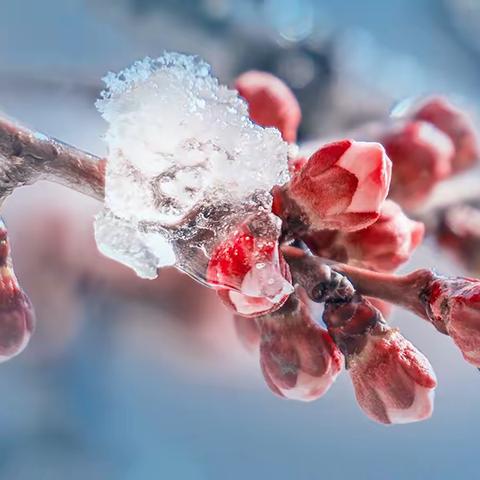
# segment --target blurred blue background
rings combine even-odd
[[[411,315],[396,311],[392,321],[430,358],[439,378],[434,417],[419,424],[384,427],[367,420],[356,405],[347,374],[343,374],[325,398],[308,405],[276,399],[263,384],[256,357],[241,350],[227,314],[210,293],[170,270],[163,271],[157,282],[142,281],[98,255],[93,244],[91,215],[100,207],[96,203],[60,187],[42,184],[17,192],[7,203],[5,213],[11,234],[18,275],[38,310],[38,327],[28,350],[0,368],[0,478],[17,480],[84,479],[286,479],[477,479],[480,373],[467,365],[451,342]],[[165,49],[201,54],[225,84],[246,68],[274,71],[296,91],[304,113],[300,141],[339,133],[364,121],[384,116],[394,102],[406,96],[440,91],[457,97],[466,105],[478,107],[480,78],[480,2],[476,0],[370,0],[366,1],[208,0],[2,0],[0,14],[0,109],[8,115],[80,147],[103,155],[102,135],[106,127],[92,105],[102,87],[100,79],[108,70],[117,70],[146,55],[157,56]],[[408,269],[423,265],[458,274],[462,270],[428,242],[416,254]]]

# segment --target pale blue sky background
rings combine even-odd
[[[449,340],[407,314],[395,314],[395,321],[431,360],[440,380],[433,419],[419,424],[388,427],[376,425],[363,416],[354,401],[352,389],[345,373],[322,400],[308,405],[279,400],[264,387],[256,362],[246,363],[240,371],[218,357],[216,370],[202,373],[200,369],[179,368],[141,348],[154,322],[129,317],[130,302],[120,296],[80,291],[79,329],[69,348],[49,357],[36,357],[34,350],[42,335],[34,336],[32,350],[0,368],[0,478],[16,480],[70,479],[161,480],[320,479],[471,479],[479,476],[478,433],[480,426],[480,374],[464,362]],[[227,29],[210,20],[206,27],[197,12],[210,11],[191,2],[176,11],[173,1],[167,1],[167,9],[156,8],[153,0],[133,8],[134,1],[56,0],[2,0],[0,19],[0,108],[9,114],[79,146],[102,152],[101,135],[105,127],[92,106],[100,85],[99,78],[110,69],[119,69],[140,56],[160,54],[164,48],[201,53],[227,82],[236,70],[235,55],[243,34],[264,43],[262,19],[250,2],[238,2]],[[390,89],[392,98],[427,90],[443,89],[477,103],[480,81],[479,54],[453,31],[443,2],[432,0],[353,1],[307,2],[303,7],[315,12],[316,32],[339,40],[348,56],[339,60],[339,68],[375,89]],[[435,265],[440,270],[459,271],[433,247],[425,246],[417,254],[412,265]],[[389,72],[378,85],[377,75],[363,71],[361,66],[368,61]],[[158,336],[159,351],[171,344],[169,335]],[[7,215],[16,215],[13,200]],[[276,7],[289,9],[287,0]]]

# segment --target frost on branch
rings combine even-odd
[[[249,119],[247,105],[236,92],[221,85],[211,76],[209,65],[196,57],[172,53],[166,53],[158,59],[145,58],[118,74],[111,73],[104,79],[108,87],[96,105],[109,124],[106,139],[109,150],[106,170],[105,209],[96,219],[96,237],[100,250],[105,254],[131,267],[142,277],[155,278],[157,267],[175,263],[194,276],[204,278],[203,268],[215,244],[239,223],[237,219],[269,212],[271,208],[270,188],[287,180],[287,146],[276,129],[259,127]],[[206,261],[188,261],[198,255]],[[193,243],[199,252],[192,254],[191,250]]]

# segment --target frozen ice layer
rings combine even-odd
[[[95,237],[99,250],[105,255],[133,269],[141,278],[156,279],[158,267],[173,265],[175,261],[175,255],[170,244],[165,236],[159,233],[148,233],[142,232],[125,220],[114,216],[111,211],[105,209],[95,218]]]
[[[110,125],[106,137],[109,149],[107,172],[106,205],[119,216],[157,222],[164,225],[176,225],[196,206],[204,202],[224,201],[239,202],[256,190],[269,191],[272,186],[286,180],[286,162],[288,146],[281,139],[277,129],[265,129],[252,123],[249,119],[246,105],[236,92],[218,84],[217,80],[210,76],[210,66],[196,57],[168,53],[155,60],[147,58],[118,74],[109,74],[105,79],[108,88],[96,105]]]
[[[185,238],[185,222],[190,224],[188,236],[195,240],[196,216],[210,206],[221,205],[239,206],[237,210],[252,212],[257,209],[270,210],[272,185],[285,183],[288,174],[287,159],[288,147],[276,129],[260,127],[250,121],[246,104],[235,91],[221,85],[210,73],[209,65],[197,57],[173,53],[166,53],[158,59],[147,58],[116,74],[110,73],[105,78],[107,88],[97,102],[97,107],[109,124],[106,139],[108,146],[105,194],[105,211],[96,218],[96,238],[102,252],[134,268],[140,276],[152,277],[157,267],[165,263],[165,258],[172,260],[176,242],[176,229]],[[218,217],[211,226],[203,216],[201,223],[201,229],[219,229]],[[164,257],[157,252],[162,244],[170,245],[170,252]]]

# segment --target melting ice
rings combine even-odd
[[[154,278],[158,267],[175,264],[178,239],[190,238],[195,242],[197,230],[212,230],[212,235],[202,235],[211,239],[218,237],[218,231],[225,232],[233,223],[233,217],[258,210],[269,211],[271,206],[270,188],[287,180],[287,146],[276,129],[260,127],[250,121],[246,104],[237,92],[219,84],[211,75],[209,65],[197,57],[173,53],[166,53],[157,59],[146,58],[117,74],[111,73],[104,78],[107,87],[96,105],[109,126],[105,137],[108,145],[104,210],[95,219],[95,234],[99,249],[106,255],[133,268],[141,277]],[[204,211],[221,204],[226,211],[224,229],[218,216],[210,221]]]

